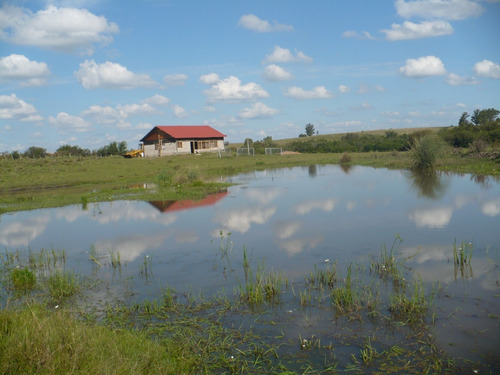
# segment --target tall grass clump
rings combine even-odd
[[[11,271],[10,279],[13,289],[17,291],[27,291],[34,288],[37,279],[35,274],[28,268],[16,268]]]
[[[75,274],[71,272],[56,271],[51,275],[47,279],[47,284],[50,296],[54,300],[59,301],[74,295],[80,291],[80,284]]]
[[[424,323],[430,304],[426,298],[424,293],[422,281],[414,280],[413,290],[404,291],[406,290],[400,291],[392,296],[389,309],[394,316],[396,318],[411,325],[420,324]]]
[[[409,154],[411,158],[414,170],[433,170],[438,160],[444,153],[444,142],[437,135],[431,134],[424,134],[423,136],[414,139],[409,151]]]

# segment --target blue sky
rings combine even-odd
[[[311,122],[320,134],[379,129],[456,125],[462,113],[487,108],[500,108],[500,0],[351,0],[347,1],[295,0],[209,1],[173,0],[117,1],[113,0],[1,1],[0,14],[0,151],[23,151],[32,145],[54,151],[62,145],[70,144],[94,150],[113,141],[127,141],[129,148],[135,148],[142,137],[155,125],[210,125],[227,135],[227,141],[259,140],[270,135],[274,139],[295,137],[304,132],[305,125]]]

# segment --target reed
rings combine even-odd
[[[347,313],[359,310],[362,306],[361,300],[360,296],[358,292],[354,287],[352,281],[352,262],[348,267],[346,276],[344,280],[331,291],[331,299],[334,306],[338,312],[343,313]]]
[[[58,270],[49,276],[46,281],[50,297],[56,301],[60,301],[72,296],[78,293],[81,289],[81,287],[77,277],[73,272],[63,272]]]
[[[314,286],[319,288],[323,287],[327,287],[332,288],[337,281],[337,267],[336,262],[331,265],[327,265],[325,269],[319,269],[316,264],[314,267],[315,268],[314,272],[310,272],[309,276],[306,277],[306,283],[310,285],[310,286]]]

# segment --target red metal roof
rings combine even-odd
[[[224,138],[225,135],[216,130],[209,126],[203,125],[190,125],[188,126],[157,126],[157,128],[171,136],[176,139],[204,138]]]

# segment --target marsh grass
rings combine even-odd
[[[65,299],[73,296],[81,290],[81,286],[79,281],[75,273],[68,271],[61,271],[57,270],[46,279],[46,281],[50,297],[55,301],[61,301]]]
[[[63,268],[66,263],[66,257],[65,250],[56,251],[55,249],[47,250],[43,248],[38,252],[34,252],[29,249],[28,262],[28,266],[30,269],[37,270],[41,274],[45,274],[49,272],[54,269]]]
[[[425,295],[422,282],[418,280],[413,280],[413,289],[402,290],[394,294],[391,298],[389,309],[396,319],[411,325],[420,324],[425,324],[425,320],[427,316],[428,310],[430,307],[430,303]]]
[[[470,266],[473,250],[473,246],[472,242],[468,243],[466,242],[462,242],[460,247],[457,248],[457,246],[456,241],[455,241],[453,249],[454,263],[462,267],[469,264]]]
[[[313,287],[320,288],[325,287],[332,288],[337,281],[337,263],[336,263],[326,265],[325,269],[318,268],[316,264],[314,266],[315,270],[308,275],[310,276],[306,276],[306,283]]]
[[[35,273],[28,268],[16,268],[11,271],[10,277],[12,286],[14,290],[22,292],[30,290],[34,288],[36,284],[37,280]]]
[[[331,298],[333,305],[337,310],[339,312],[343,314],[349,313],[362,309],[362,303],[361,296],[352,279],[352,272],[353,264],[351,263],[348,267],[346,276],[336,287],[332,289],[331,294]]]

